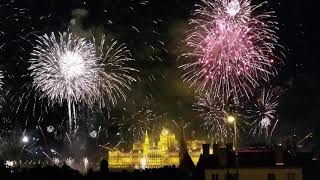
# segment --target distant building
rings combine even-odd
[[[209,145],[204,146],[203,152],[197,165],[199,172],[199,179],[212,180],[302,180],[303,178],[302,168],[295,165],[287,161],[287,157],[284,152],[276,150],[260,149],[248,148],[239,150],[236,154],[232,149],[232,145],[228,145],[224,148],[218,149],[217,145],[214,145],[213,151],[217,153],[213,154],[209,154]]]
[[[155,143],[155,141],[150,140],[147,131],[145,137],[143,143],[139,142],[134,142],[132,150],[129,152],[122,152],[116,149],[108,152],[108,160],[110,168],[133,168],[137,169],[154,168],[158,168],[168,166],[173,166],[178,167],[180,164],[179,143],[176,138],[175,134],[166,129],[162,129],[159,139],[159,142]],[[204,141],[187,141],[186,144],[188,153],[195,165],[198,161],[202,150],[201,146]]]
[[[248,168],[226,169],[209,169],[205,171],[205,180],[302,180],[303,178],[302,169],[300,168],[294,168],[272,167],[265,167],[261,168],[251,167],[246,167]]]

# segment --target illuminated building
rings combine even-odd
[[[137,168],[135,169],[143,168],[158,168],[166,166],[174,166],[178,167],[180,162],[179,145],[175,135],[166,129],[162,129],[159,139],[158,143],[156,145],[155,141],[150,140],[147,132],[146,132],[143,143],[138,142],[134,142],[132,150],[129,152],[122,152],[116,149],[108,152],[108,160],[110,168]],[[202,141],[188,141],[186,143],[188,152],[195,165],[198,161],[201,153]]]

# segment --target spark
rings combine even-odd
[[[16,2],[9,0],[2,0],[0,4],[0,49],[4,54],[7,51],[12,50],[13,46],[15,51],[20,58],[20,53],[25,52],[25,45],[29,43],[26,39],[32,34],[32,27],[28,10],[24,8],[20,8],[16,7]]]
[[[278,29],[277,24],[274,20],[274,12],[266,12],[260,9],[265,6],[266,2],[255,5],[252,4],[250,0],[218,0],[214,1],[206,0],[202,0],[202,4],[197,6],[190,23],[191,28],[188,32],[188,36],[185,40],[187,48],[187,52],[182,55],[186,60],[183,64],[178,67],[184,71],[182,78],[192,87],[195,87],[198,92],[205,91],[209,91],[216,96],[227,97],[241,95],[248,97],[252,94],[252,89],[258,87],[260,81],[268,81],[270,77],[276,74],[276,70],[274,66],[275,60],[281,60],[275,54],[275,48],[280,47],[276,33]]]
[[[89,134],[92,138],[96,138],[97,136],[97,132],[95,131],[90,132]]]
[[[121,29],[125,29],[124,37],[130,37],[127,40],[127,45],[131,51],[133,55],[139,62],[139,69],[142,75],[138,78],[146,80],[142,82],[145,82],[149,84],[155,81],[155,79],[161,79],[163,76],[163,72],[154,70],[158,69],[153,67],[159,67],[162,63],[166,61],[165,54],[167,55],[166,42],[161,42],[161,39],[163,39],[162,31],[162,27],[165,25],[165,21],[155,17],[152,13],[153,3],[148,1],[142,0],[132,0],[127,2],[129,3],[106,2],[104,17],[106,26],[106,28],[114,29],[114,27],[121,26]],[[138,22],[136,18],[138,14],[139,18],[141,13],[143,16]],[[113,22],[112,26],[109,21]],[[145,14],[150,12],[152,14]],[[124,9],[128,9],[125,12]]]
[[[48,126],[47,128],[47,132],[51,133],[56,129],[52,126]]]

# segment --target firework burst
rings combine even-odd
[[[132,112],[130,111],[132,110],[125,110],[127,115],[114,119],[113,124],[114,126],[118,127],[118,131],[117,135],[121,136],[121,141],[126,142],[130,142],[132,143],[137,140],[142,140],[145,135],[145,132],[148,131],[148,133],[152,134],[156,131],[160,131],[159,122],[163,116],[163,115],[153,110],[153,106],[147,99],[141,107],[134,108]]]
[[[102,68],[99,67],[98,63],[99,59],[96,55],[96,52],[94,44],[89,42],[83,38],[79,38],[71,33],[60,33],[56,36],[53,32],[51,35],[46,34],[39,37],[38,44],[34,48],[32,54],[32,58],[30,61],[31,65],[29,68],[35,89],[43,93],[43,96],[48,98],[51,102],[55,103],[57,102],[61,104],[65,101],[67,101],[68,106],[70,130],[72,127],[72,116],[75,116],[75,103],[83,102],[84,100],[88,105],[93,103],[98,90],[99,73],[102,73]]]
[[[35,79],[33,83],[36,89],[44,93],[44,96],[48,97],[53,102],[58,102],[62,104],[65,100],[69,102],[80,102],[84,100],[87,102],[92,102],[94,93],[97,92],[98,73],[103,70],[98,65],[98,57],[96,56],[95,45],[70,33],[60,33],[56,36],[53,32],[51,35],[46,34],[43,36],[39,37],[38,44],[34,49],[32,54],[33,58],[30,60],[31,64],[29,70],[32,71],[31,76]]]
[[[254,109],[249,111],[250,114],[254,114],[250,118],[254,120],[253,121],[251,125],[251,133],[254,135],[260,135],[264,134],[266,138],[271,137],[274,130],[278,122],[277,114],[277,110],[279,103],[279,90],[277,89],[272,88],[270,89],[262,89],[254,105]]]
[[[227,121],[228,113],[226,110],[227,106],[224,104],[222,99],[209,93],[207,93],[203,96],[197,96],[197,102],[192,106],[194,106],[194,110],[198,112],[200,116],[203,121],[202,126],[205,130],[209,131],[209,135],[214,139],[217,141],[221,142],[225,142],[232,132],[231,126],[229,125]]]
[[[53,33],[50,35],[46,34],[39,37],[38,44],[34,49],[32,53],[31,65],[29,68],[33,81],[33,85],[38,92],[41,92],[42,96],[48,98],[51,103],[57,103],[62,104],[67,101],[69,118],[69,125],[72,130],[72,120],[76,129],[76,104],[80,103],[93,106],[97,101],[102,108],[108,104],[115,105],[118,98],[127,98],[123,90],[130,89],[130,84],[136,80],[130,74],[134,69],[126,66],[129,61],[133,61],[129,57],[130,53],[124,44],[118,45],[116,41],[112,41],[110,45],[105,43],[105,38],[103,37],[99,45],[93,39],[93,43],[83,38],[81,38],[71,33],[60,33],[57,35]]]
[[[98,44],[96,44],[97,50],[97,54],[99,58],[99,64],[102,69],[102,73],[100,75],[100,80],[98,84],[98,87],[101,94],[100,99],[100,105],[103,107],[109,104],[115,105],[118,99],[122,99],[126,100],[126,94],[123,90],[131,90],[132,83],[136,81],[132,75],[139,71],[129,66],[134,59],[132,59],[129,49],[127,48],[125,44],[120,44],[115,40],[109,40],[111,41],[106,40],[105,36],[103,36],[101,42]]]
[[[184,70],[183,80],[193,86],[195,86],[197,91],[209,91],[215,95],[224,97],[235,96],[239,93],[248,97],[252,94],[251,89],[258,86],[260,80],[268,81],[270,76],[276,73],[273,65],[279,58],[274,55],[274,49],[278,46],[276,33],[277,29],[277,23],[273,21],[274,17],[274,12],[264,12],[261,8],[267,3],[263,3],[256,5],[252,5],[250,0],[215,0],[217,1],[202,0],[202,5],[198,5],[193,17],[190,21],[191,29],[188,33],[189,34],[185,41],[189,52],[182,55],[189,60],[178,68]]]

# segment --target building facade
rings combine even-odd
[[[249,168],[227,169],[206,169],[205,172],[205,180],[302,180],[303,176],[302,169],[300,168],[278,167],[272,167],[266,168],[268,167],[264,168]]]
[[[135,142],[131,151],[129,152],[122,152],[116,149],[108,152],[108,160],[110,168],[133,168],[137,169],[154,168],[160,168],[166,166],[174,166],[178,167],[180,163],[179,144],[176,138],[175,134],[166,129],[162,129],[159,138],[159,140],[156,144],[155,141],[150,140],[147,131],[143,142]],[[201,146],[203,142],[201,141],[186,141],[188,153],[195,164],[196,164],[202,151]]]

